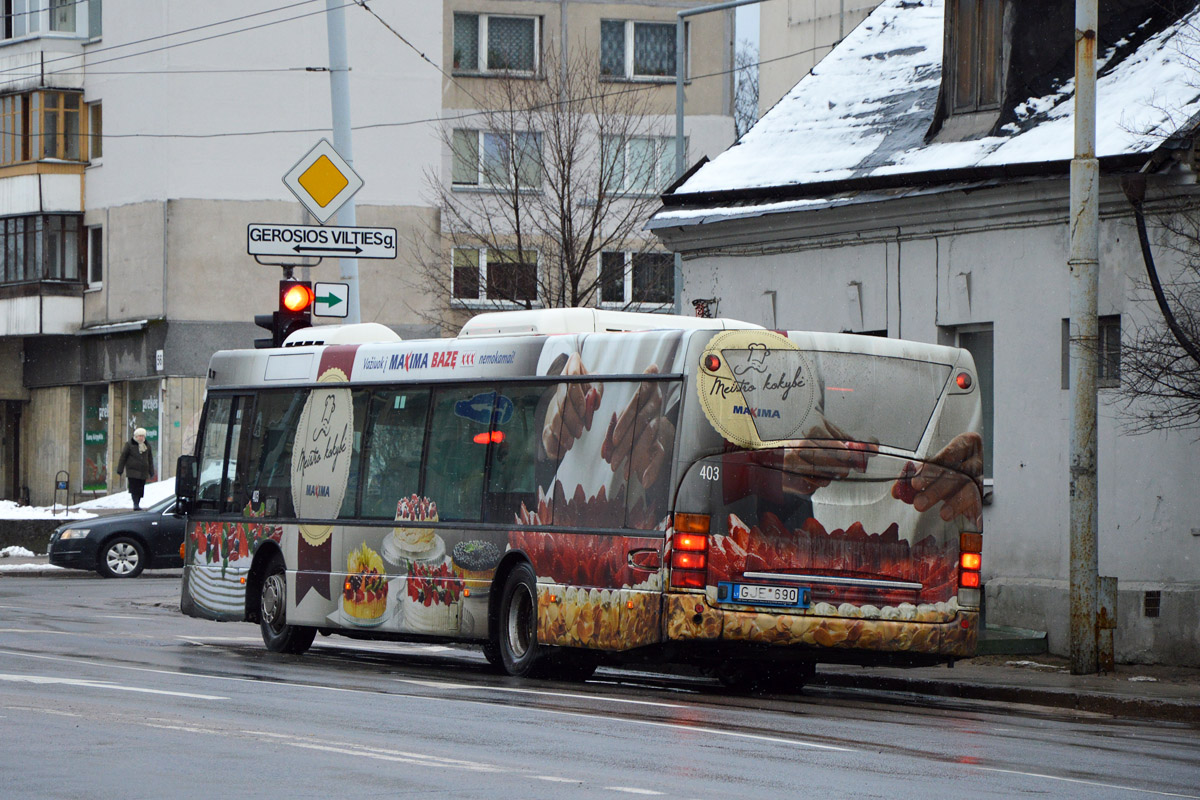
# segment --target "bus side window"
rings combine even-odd
[[[668,511],[672,462],[682,385],[677,382],[647,381],[642,383],[639,393],[639,405],[634,426],[633,448],[630,457],[630,479],[637,491],[631,491],[627,496],[626,527],[644,530],[661,529]]]
[[[539,424],[538,411],[546,395],[556,392],[557,386],[511,385],[500,389],[488,450],[487,489],[484,500],[484,522],[512,523],[518,521],[522,504],[527,510],[536,511],[539,458],[546,459],[540,441],[543,427]]]
[[[432,412],[423,483],[425,496],[435,501],[441,521],[480,521],[485,459],[495,394],[492,388],[474,385],[443,388],[436,392]]]
[[[220,511],[224,513],[234,513],[241,512],[249,501],[250,496],[247,474],[250,470],[250,458],[251,442],[254,426],[252,416],[255,398],[251,395],[240,395],[234,398],[233,420],[231,433],[229,459],[226,465],[226,481],[223,489],[224,495]]]
[[[230,415],[234,397],[212,397],[208,404],[199,449],[199,483],[197,491],[196,508],[216,511],[220,508],[221,488],[229,430]]]
[[[294,514],[290,485],[292,452],[298,420],[307,398],[307,391],[284,390],[261,392],[257,399],[247,460],[248,464],[247,483],[250,493],[249,501],[253,515],[270,517],[291,518]]]
[[[352,392],[353,424],[351,447],[351,458],[346,488],[339,514],[340,518],[355,517],[358,503],[363,435],[369,394],[368,390],[356,390]]]
[[[378,390],[372,396],[368,418],[370,422],[365,449],[365,474],[361,516],[374,519],[393,519],[400,499],[418,493],[421,462],[429,403],[429,390],[401,388]]]

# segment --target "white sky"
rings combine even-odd
[[[760,32],[759,21],[759,7],[757,3],[737,8],[735,21],[736,33],[736,41],[749,40],[757,49],[759,45],[759,36]]]

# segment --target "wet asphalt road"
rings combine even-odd
[[[939,798],[1040,796],[1057,798],[1200,797],[1200,731],[1194,726],[1128,721],[1051,709],[814,689],[796,696],[738,697],[706,679],[603,669],[585,684],[514,680],[490,673],[480,652],[466,648],[372,643],[322,636],[305,656],[279,656],[263,649],[256,625],[199,621],[178,614],[178,574],[112,582],[81,573],[74,577],[0,579],[0,796],[7,798],[453,797],[458,798],[659,796],[673,798]]]

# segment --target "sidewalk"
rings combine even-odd
[[[1029,654],[1028,642],[1002,634],[993,638],[987,649],[990,654],[959,662],[952,668],[942,667],[903,668],[820,665],[812,685],[963,699],[1044,706],[1111,715],[1200,725],[1200,669],[1168,666],[1118,665],[1113,674],[1071,676],[1067,659],[1043,653]],[[46,556],[0,558],[0,587],[5,579],[21,577],[77,577],[84,573],[50,566]]]

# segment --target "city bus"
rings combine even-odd
[[[196,451],[179,459],[177,489],[188,515],[181,611],[201,618],[257,622],[270,651],[301,654],[319,633],[365,638],[478,644],[494,667],[509,674],[585,678],[601,663],[660,660],[702,668],[733,687],[777,679],[799,687],[819,662],[919,665],[972,656],[979,626],[982,537],[982,453],[980,392],[972,359],[964,349],[850,334],[770,330],[729,320],[562,309],[481,314],[453,338],[403,340],[381,325],[316,326],[294,333],[280,349],[220,351],[212,357]]]

